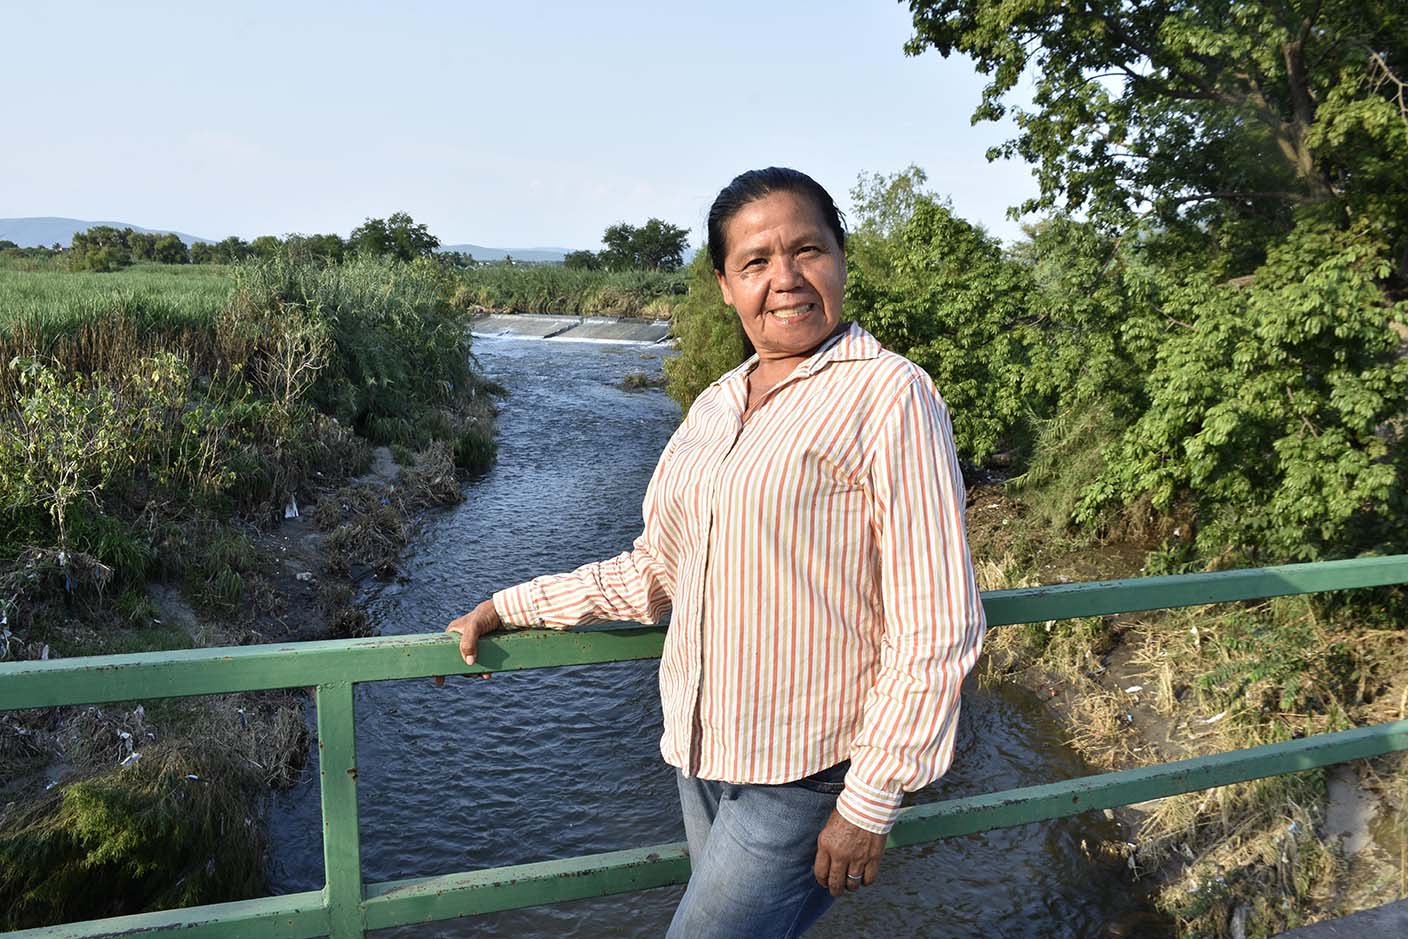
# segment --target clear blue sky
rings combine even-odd
[[[1011,134],[1010,126],[968,123],[984,81],[965,59],[902,54],[912,28],[907,7],[885,0],[798,3],[712,2],[271,3],[70,3],[10,5],[1,71],[7,84],[0,155],[0,215],[112,219],[211,237],[349,230],[367,216],[406,210],[447,243],[596,248],[606,225],[657,216],[689,229],[697,245],[705,211],[715,192],[742,169],[771,164],[795,166],[813,175],[843,203],[860,172],[890,172],[918,163],[959,214],[1010,240],[1021,233],[1003,212],[1036,188],[1025,164],[985,161],[984,150]]]

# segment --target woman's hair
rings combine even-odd
[[[845,241],[844,216],[837,208],[830,194],[812,178],[797,170],[779,167],[769,167],[764,169],[750,170],[735,177],[718,195],[711,206],[707,218],[707,242],[713,269],[722,272],[726,253],[724,229],[733,216],[747,204],[775,192],[788,192],[811,200],[836,238],[838,244],[844,251]]]

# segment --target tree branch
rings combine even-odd
[[[1220,190],[1178,197],[1164,204],[1174,207],[1189,203],[1205,201],[1245,201],[1278,200],[1291,201],[1300,204],[1309,204],[1317,201],[1306,194],[1287,191],[1253,191]]]
[[[1404,96],[1408,88],[1408,83],[1398,77],[1381,54],[1373,49],[1365,47],[1369,54],[1371,62],[1376,66],[1380,76],[1375,86],[1375,90],[1386,84],[1392,84],[1396,89],[1395,100],[1398,106],[1401,118],[1408,124],[1408,99]]]

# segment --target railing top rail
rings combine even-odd
[[[637,628],[562,632],[534,630],[491,636],[481,640],[477,665],[466,668],[451,637],[442,633],[171,651],[0,664],[0,710],[295,687],[334,682],[359,682],[517,670],[659,657],[664,627]],[[1294,594],[1408,583],[1408,554],[1220,572],[1078,583],[985,593],[982,600],[991,626],[1248,600]]]

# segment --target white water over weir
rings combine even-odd
[[[668,321],[658,321],[537,314],[486,314],[473,319],[471,326],[472,335],[479,337],[506,337],[553,339],[607,343],[652,344],[662,342],[667,338],[670,325]]]

